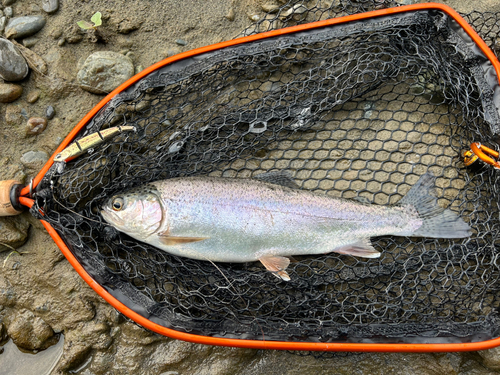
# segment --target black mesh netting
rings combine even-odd
[[[494,148],[499,119],[496,103],[498,83],[491,64],[456,23],[440,11],[420,11],[348,23],[239,45],[179,61],[153,72],[111,100],[80,132],[79,138],[112,126],[131,125],[138,131],[123,133],[67,164],[55,164],[38,187],[33,212],[43,207],[46,220],[56,229],[87,272],[120,301],[157,324],[180,331],[218,337],[265,340],[344,342],[469,342],[499,336],[499,186],[498,172],[486,166],[476,172],[465,168],[460,154],[475,140]],[[289,268],[291,282],[281,282],[257,263],[240,264],[212,263],[173,256],[108,228],[98,212],[105,199],[118,191],[155,180],[194,175],[247,178],[272,170],[288,170],[301,188],[343,198],[361,197],[379,205],[395,204],[426,171],[434,172],[440,204],[458,213],[473,229],[472,237],[462,240],[386,237],[372,239],[375,248],[383,253],[379,259],[363,259],[332,253],[324,255],[295,257]],[[394,4],[380,1],[351,2],[328,6],[309,2],[289,4],[254,26],[259,30],[280,26],[363,11]],[[466,17],[493,44],[499,16],[474,13]]]

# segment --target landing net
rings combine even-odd
[[[125,132],[66,164],[55,163],[38,186],[32,213],[52,224],[86,271],[115,298],[154,323],[182,332],[225,338],[315,342],[470,342],[499,337],[500,286],[499,281],[500,182],[496,171],[487,167],[475,171],[465,168],[461,155],[474,140],[494,148],[500,130],[498,80],[491,64],[459,25],[442,11],[422,10],[346,23],[251,42],[184,59],[158,69],[116,96],[85,125],[76,139],[113,126],[134,126],[137,132]],[[106,198],[122,190],[156,180],[190,176],[220,176],[230,178],[248,178],[273,170],[288,170],[301,189],[348,199],[360,197],[378,205],[396,204],[427,170],[435,175],[440,206],[456,211],[473,229],[472,237],[461,240],[391,237],[372,238],[373,246],[382,253],[380,259],[362,259],[335,253],[295,257],[289,267],[290,282],[280,282],[257,262],[244,264],[211,263],[173,256],[111,229],[98,214]],[[247,30],[246,34],[394,5],[380,1],[304,4],[307,9],[284,16],[296,3],[289,4]],[[498,15],[475,13],[465,16],[492,48],[499,23]]]

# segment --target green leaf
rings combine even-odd
[[[81,20],[83,21],[78,21],[77,24],[80,27],[85,30],[90,29],[94,27],[94,25],[86,21],[85,21]]]
[[[100,26],[102,23],[101,17],[101,13],[100,12],[96,12],[91,18],[91,20],[94,24],[95,25],[94,27]]]

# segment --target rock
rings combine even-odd
[[[29,223],[24,220],[24,218],[15,216],[17,217],[0,217],[0,252],[7,251],[12,251],[12,248],[18,248],[26,242],[28,237]]]
[[[232,22],[233,20],[234,22],[235,17],[235,13],[233,8],[230,8],[230,10],[228,12],[225,16],[225,18]]]
[[[8,40],[4,39],[0,39],[0,78],[2,78],[6,81],[18,81],[23,79],[27,76],[28,72],[28,65],[24,57],[20,54],[16,48],[13,43]]]
[[[7,38],[11,38],[18,39],[27,37],[32,35],[36,33],[44,27],[45,23],[45,18],[42,16],[22,16],[10,19],[5,30],[5,34]]]
[[[5,26],[7,22],[7,17],[5,16],[1,16],[0,19],[0,32],[3,32],[5,28]]]
[[[9,103],[14,101],[19,98],[22,94],[23,91],[22,86],[16,84],[0,83],[0,103]]]
[[[45,129],[47,125],[47,119],[39,117],[33,117],[28,120],[26,127],[26,135],[28,136],[33,135],[37,135],[43,132]]]
[[[29,37],[22,40],[23,47],[24,45],[27,48],[33,47],[38,41],[39,39],[36,37]]]
[[[260,20],[260,16],[256,14],[249,14],[248,16],[251,21],[256,22]]]
[[[183,46],[187,45],[188,44],[187,41],[186,41],[182,39],[178,39],[174,42],[176,42],[176,44]]]
[[[35,103],[39,98],[40,94],[40,92],[36,90],[28,93],[26,97],[26,101],[31,104]]]
[[[55,28],[51,31],[50,32],[50,36],[55,40],[60,39],[63,34],[63,32],[61,28]]]
[[[484,366],[492,370],[500,370],[500,347],[496,347],[491,349],[479,351],[477,353],[482,357]]]
[[[4,13],[6,17],[11,18],[13,15],[13,11],[11,7],[7,7],[4,9]]]
[[[63,356],[58,364],[58,369],[63,371],[67,371],[75,368],[79,366],[89,355],[92,348],[89,343],[73,342],[65,339],[64,347]]]
[[[59,1],[57,0],[43,0],[42,3],[42,9],[47,13],[53,13],[57,11],[59,7]]]
[[[24,154],[23,154],[20,160],[23,165],[30,168],[35,169],[39,169],[48,161],[49,157],[47,153],[43,151],[30,151]]]
[[[29,350],[42,350],[53,344],[53,340],[49,340],[54,337],[54,333],[51,327],[44,321],[40,318],[35,316],[31,311],[23,310],[8,326],[8,334],[16,345],[21,348]]]
[[[51,120],[55,115],[55,111],[53,107],[49,105],[46,110],[45,114],[48,120]]]
[[[132,14],[132,15],[128,16],[118,23],[117,32],[121,34],[128,34],[133,31],[138,30],[141,26],[143,22],[143,20]]]
[[[132,77],[134,73],[134,67],[132,61],[127,57],[115,52],[109,51],[102,51],[100,52],[95,52],[86,59],[81,69],[77,75],[78,82],[81,88],[87,91],[98,94],[107,94],[113,90],[128,79]]]

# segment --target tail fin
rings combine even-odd
[[[434,194],[435,178],[431,173],[427,172],[417,182],[410,190],[405,197],[402,198],[398,205],[403,206],[410,206],[417,211],[419,219],[423,221],[422,225],[418,229],[411,233],[399,234],[401,235],[436,238],[462,238],[469,237],[471,228],[456,214],[450,210],[440,207]]]

